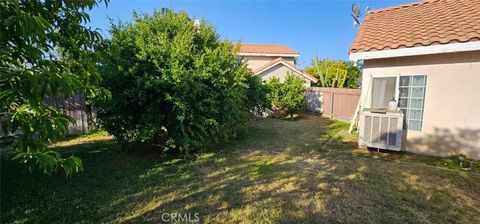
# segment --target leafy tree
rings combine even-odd
[[[257,99],[255,90],[249,90],[248,81],[252,79],[251,72],[244,63],[238,62],[233,45],[227,41],[220,41],[219,36],[212,27],[204,21],[197,23],[184,12],[177,13],[166,8],[149,15],[134,14],[134,23],[112,25],[111,32],[112,38],[105,53],[100,68],[103,80],[101,85],[111,91],[112,97],[108,100],[96,101],[97,115],[104,127],[119,140],[123,142],[154,146],[166,152],[187,152],[197,150],[208,144],[226,140],[236,135],[237,130],[244,127],[249,118],[249,109],[253,108]]]
[[[306,68],[306,73],[315,77],[319,79],[319,86],[323,87],[346,88],[358,88],[358,81],[360,74],[360,69],[353,64],[352,62],[339,60],[319,59],[316,54],[315,57],[312,61],[312,65]]]
[[[284,109],[282,106],[282,102],[281,102],[283,97],[282,84],[279,78],[275,76],[271,78],[265,83],[268,89],[268,92],[267,97],[271,103],[271,109],[275,109],[273,110],[280,109]]]
[[[260,77],[252,75],[248,75],[246,80],[248,87],[246,91],[246,105],[253,113],[257,115],[261,114],[264,110],[270,107],[271,103],[267,96],[269,90],[267,86],[263,84],[263,83]]]
[[[90,96],[98,92],[94,85],[98,77],[92,71],[94,58],[92,52],[103,38],[99,33],[88,28],[83,25],[89,22],[90,18],[86,11],[96,7],[99,1],[95,0],[78,1],[58,0],[2,0],[0,4],[0,66],[1,70],[0,83],[0,110],[4,113],[6,121],[4,128],[6,132],[14,132],[18,128],[22,129],[23,134],[17,137],[13,145],[13,149],[16,154],[15,158],[32,168],[37,165],[47,173],[53,172],[62,167],[68,176],[82,169],[81,159],[73,156],[62,158],[58,152],[49,148],[47,144],[65,134],[68,124],[74,120],[57,109],[44,103],[45,97],[68,97],[80,93]]]
[[[266,83],[270,90],[268,97],[272,103],[273,108],[277,108],[284,111],[291,116],[295,113],[303,110],[305,105],[305,97],[306,89],[304,85],[304,80],[296,76],[289,72],[285,78],[283,83],[276,77],[272,78]]]
[[[361,83],[361,73],[363,64],[361,64],[355,65],[354,62],[350,61],[344,61],[342,62],[346,65],[347,75],[344,86],[344,88],[359,88],[359,87]]]

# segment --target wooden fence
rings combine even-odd
[[[85,103],[84,97],[79,94],[75,96],[67,99],[63,98],[56,99],[48,98],[44,101],[48,104],[56,107],[71,117],[75,120],[75,124],[70,124],[68,128],[68,133],[71,134],[85,133],[90,129],[89,124],[92,122],[89,122],[88,112]]]
[[[328,88],[312,87],[308,89],[306,98],[307,102],[306,107],[307,111],[321,113],[325,116],[342,120],[346,120],[350,121],[353,117],[362,91],[358,89]]]
[[[71,117],[75,120],[75,124],[69,124],[68,129],[68,134],[74,134],[85,133],[89,131],[91,127],[88,126],[94,123],[88,120],[94,118],[88,116],[89,112],[87,110],[84,97],[79,94],[75,96],[67,99],[63,98],[56,99],[48,98],[45,101],[45,103],[56,107]],[[0,113],[0,143],[11,142],[12,138],[12,133],[4,133],[2,128],[2,122],[5,118],[4,113]]]

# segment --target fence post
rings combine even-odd
[[[334,93],[332,90],[331,95],[331,111],[330,116],[331,120],[333,118],[334,106]]]

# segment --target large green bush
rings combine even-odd
[[[261,114],[265,109],[270,108],[271,104],[270,100],[268,99],[267,94],[269,93],[269,89],[267,85],[265,85],[260,77],[252,75],[248,75],[246,81],[249,87],[246,91],[246,105],[249,110],[254,113],[255,116],[261,116]]]
[[[199,149],[207,144],[228,139],[236,134],[237,130],[245,125],[250,117],[250,110],[257,104],[248,100],[258,98],[249,88],[248,80],[252,79],[252,74],[245,64],[238,61],[232,44],[227,41],[220,41],[219,36],[212,27],[204,21],[197,23],[183,12],[176,13],[165,8],[150,15],[134,14],[134,23],[113,25],[111,29],[112,37],[100,68],[103,80],[102,85],[113,93],[111,99],[96,101],[97,115],[104,128],[122,142],[143,143],[159,147],[165,151],[177,151],[184,152]]]
[[[304,85],[305,81],[301,78],[289,73],[282,84],[276,76],[272,78],[266,83],[269,89],[268,99],[272,102],[272,109],[277,110],[285,111],[290,116],[297,112],[303,111],[305,104],[305,99],[306,89]]]

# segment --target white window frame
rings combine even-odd
[[[407,130],[408,132],[419,133],[423,132],[424,126],[424,116],[426,111],[425,107],[427,95],[427,93],[428,75],[426,74],[418,74],[412,73],[414,74],[399,74],[395,76],[396,75],[373,75],[371,76],[370,85],[373,85],[373,80],[374,78],[378,78],[395,77],[396,79],[395,99],[398,105],[400,98],[399,94],[400,82],[400,77],[405,76],[424,76],[426,77],[425,84],[425,89],[423,106],[422,121],[421,127],[419,131],[417,130]],[[373,88],[371,88],[369,92],[371,98],[372,96],[373,98]],[[371,101],[370,104],[372,103]]]
[[[399,76],[387,75],[374,75],[372,76],[371,77],[370,84],[369,84],[371,87],[369,91],[370,97],[369,95],[370,101],[370,107],[372,106],[373,102],[372,103],[373,93],[373,79],[378,78],[396,78],[395,82],[395,92],[394,96],[396,101],[398,102],[399,92]]]

